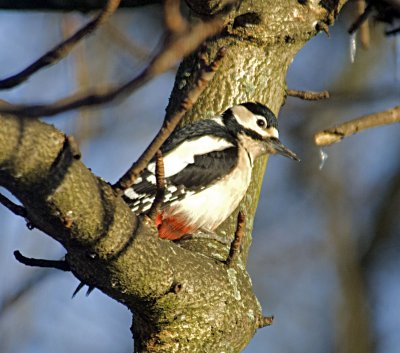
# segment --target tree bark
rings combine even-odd
[[[94,286],[125,305],[134,313],[132,331],[135,341],[135,352],[240,352],[248,343],[263,321],[261,308],[252,290],[251,281],[245,268],[248,249],[251,242],[252,222],[256,208],[267,158],[257,161],[248,193],[239,207],[247,214],[247,226],[241,255],[231,268],[224,263],[229,251],[228,247],[215,242],[195,239],[178,244],[159,239],[155,227],[145,219],[135,217],[123,201],[106,182],[95,176],[77,159],[68,139],[53,127],[36,120],[29,120],[3,115],[0,119],[0,184],[12,192],[27,209],[28,218],[33,225],[61,243],[67,251],[66,259],[74,274],[86,283]],[[245,0],[229,17],[229,24],[223,33],[209,41],[199,49],[202,58],[212,60],[221,45],[228,49],[220,69],[183,123],[215,115],[233,104],[249,101],[259,101],[267,105],[277,114],[284,101],[286,93],[285,75],[297,51],[324,26],[331,24],[345,1],[279,1]],[[197,53],[185,59],[179,69],[168,109],[178,109],[182,95],[192,85],[201,63]],[[204,17],[213,12],[220,2],[191,0],[190,6],[194,14]],[[216,232],[232,240],[236,224],[236,211]]]

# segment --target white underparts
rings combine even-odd
[[[238,167],[234,168],[232,172],[228,174],[217,182],[197,193],[187,196],[183,199],[176,202],[173,202],[164,209],[163,217],[177,216],[186,220],[189,226],[194,228],[194,230],[201,228],[211,232],[220,225],[236,208],[244,196],[250,183],[252,167],[247,153],[243,148],[239,148],[239,154]]]

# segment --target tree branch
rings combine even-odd
[[[225,263],[227,267],[231,267],[237,260],[237,258],[240,253],[240,251],[241,241],[244,235],[245,220],[245,214],[241,211],[240,210],[237,216],[237,227],[235,232],[234,239],[231,245],[228,257],[225,262]]]
[[[371,3],[367,5],[354,22],[350,27],[348,30],[348,34],[352,34],[358,30],[363,23],[367,20],[373,9],[373,6],[372,1]]]
[[[185,97],[181,99],[180,108],[172,115],[167,113],[163,125],[156,136],[140,157],[119,180],[114,186],[115,188],[124,190],[132,186],[136,179],[148,164],[162,145],[182,119],[186,113],[190,110],[206,87],[207,83],[211,81],[215,73],[218,69],[225,54],[225,48],[221,48],[218,52],[213,62],[202,70],[201,71],[197,80],[190,91],[187,92]]]
[[[264,327],[272,325],[272,324],[274,320],[274,316],[266,316],[264,317],[263,317],[260,323],[259,329],[260,328],[264,328]]]
[[[170,33],[178,34],[183,32],[189,29],[189,24],[182,16],[180,10],[180,0],[164,0],[164,22],[167,29]]]
[[[26,279],[16,290],[13,287],[13,292],[7,295],[3,296],[0,306],[0,317],[4,317],[3,315],[11,308],[15,305],[19,303],[21,299],[31,293],[33,289],[37,288],[40,283],[49,277],[53,272],[47,269],[43,269],[35,272],[31,277]]]
[[[104,7],[104,0],[34,0],[36,1],[28,0],[0,0],[0,9],[9,10],[23,10],[46,11],[75,11],[86,12],[100,9]],[[120,7],[123,8],[133,8],[153,4],[161,3],[161,0],[122,0]]]
[[[27,80],[32,75],[41,69],[56,63],[69,54],[69,53],[80,40],[92,33],[110,17],[116,10],[120,4],[120,0],[108,0],[106,5],[102,11],[91,21],[66,40],[59,44],[37,60],[26,68],[20,72],[5,79],[0,80],[0,89],[8,89],[16,86]]]
[[[81,94],[76,94],[62,99],[50,104],[17,105],[7,104],[0,104],[0,112],[12,114],[27,117],[52,116],[73,109],[107,103],[117,98],[122,98],[137,89],[156,76],[170,69],[180,59],[188,55],[194,50],[207,38],[221,31],[225,24],[225,20],[220,16],[218,16],[207,22],[203,22],[193,26],[190,31],[176,35],[170,37],[153,60],[150,63],[139,75],[118,87],[97,89],[89,93]]]
[[[69,272],[71,270],[68,264],[65,260],[51,260],[43,259],[29,258],[22,255],[20,251],[16,250],[15,252],[14,250],[14,255],[17,261],[27,266],[45,268],[50,268],[57,269],[63,271]]]
[[[311,91],[303,91],[299,90],[287,89],[286,93],[288,94],[286,95],[306,100],[313,100],[311,101],[318,100],[327,99],[331,97],[328,91],[317,92]]]
[[[236,347],[234,351],[239,352],[254,334],[259,325],[260,307],[251,289],[251,282],[245,269],[235,268],[229,272],[223,263],[201,253],[187,250],[173,242],[159,239],[155,227],[135,217],[125,202],[115,194],[109,184],[94,175],[76,158],[70,144],[65,142],[65,136],[53,127],[34,119],[22,119],[11,116],[0,116],[0,185],[8,189],[23,203],[36,227],[61,243],[67,251],[66,261],[75,276],[89,286],[98,288],[116,300],[122,303],[135,313],[132,329],[135,339],[136,351],[141,352],[178,352],[176,347],[188,347],[188,351],[199,351],[204,347],[210,352],[220,352],[229,345]],[[226,248],[212,250],[217,258],[226,258]],[[64,226],[67,214],[73,214],[73,223],[68,227]],[[35,260],[22,260],[27,263],[36,264]],[[211,329],[209,318],[212,312],[213,321]],[[255,316],[248,315],[249,309]],[[198,339],[192,340],[193,334]]]
[[[344,123],[337,126],[319,132],[314,135],[314,141],[316,145],[321,146],[329,145],[340,141],[344,138],[369,128],[396,123],[400,122],[400,105],[385,111],[367,115],[361,117]]]
[[[12,212],[16,215],[26,218],[27,217],[27,213],[25,208],[14,203],[6,197],[0,193],[0,203],[2,204]]]
[[[369,22],[368,15],[366,19],[359,27],[359,36],[361,44],[364,49],[368,49],[370,45],[370,37]],[[356,11],[357,15],[362,16],[362,15],[366,9],[366,2],[367,1],[363,0],[362,1],[358,0],[357,2],[356,0]]]

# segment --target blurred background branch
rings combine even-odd
[[[0,9],[9,10],[36,10],[41,11],[45,10],[52,11],[76,11],[85,12],[93,10],[97,10],[103,8],[104,4],[104,0],[37,0],[33,1],[29,0],[20,0],[16,1],[12,0],[0,0]],[[161,0],[121,0],[121,8],[132,8],[159,3],[161,3]]]
[[[90,22],[64,41],[59,44],[19,73],[0,80],[0,89],[8,89],[16,86],[22,83],[38,71],[45,67],[56,63],[69,54],[69,53],[80,40],[92,33],[108,19],[116,10],[120,4],[120,0],[108,0],[103,10]]]
[[[380,126],[392,124],[400,122],[400,105],[395,107],[381,112],[366,115],[356,119],[351,120],[331,128],[329,128],[315,134],[314,139],[316,145],[320,146],[324,146],[336,143],[349,136],[364,130]]]

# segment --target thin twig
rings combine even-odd
[[[81,159],[81,152],[79,148],[79,145],[74,136],[70,135],[68,136],[66,136],[67,142],[69,145],[69,147],[74,159],[79,160]]]
[[[50,260],[42,259],[30,258],[26,257],[19,252],[21,251],[16,250],[15,252],[14,250],[14,255],[17,261],[27,266],[46,268],[52,268],[67,272],[71,271],[69,264],[64,260]]]
[[[322,31],[329,37],[330,37],[329,26],[329,25],[322,21],[318,21],[320,22],[317,22],[316,27],[315,27],[318,32],[321,31]]]
[[[151,56],[150,51],[134,41],[132,38],[130,38],[111,22],[106,22],[103,28],[105,28],[105,34],[109,36],[112,43],[117,45],[119,49],[123,50],[129,54],[132,58],[141,60],[142,61],[149,60]]]
[[[274,316],[265,316],[264,318],[263,316],[259,325],[259,328],[261,328],[272,325],[274,318]]]
[[[156,154],[156,163],[155,168],[156,180],[157,190],[155,198],[150,209],[147,214],[149,218],[153,221],[155,221],[164,198],[165,190],[165,172],[163,158],[162,153],[159,149]]]
[[[234,239],[231,244],[230,251],[225,263],[227,267],[230,267],[235,263],[240,252],[241,241],[244,235],[245,220],[245,216],[243,212],[239,211],[237,218],[237,225],[234,237]]]
[[[84,282],[80,282],[76,289],[74,291],[71,297],[72,298],[74,298],[86,284]],[[85,295],[88,296],[90,295],[95,288],[94,286],[88,285],[88,288]]]
[[[0,103],[0,113],[8,113],[20,116],[29,117],[50,116],[73,109],[107,103],[119,97],[124,97],[133,91],[137,89],[154,77],[168,70],[175,65],[178,60],[186,56],[195,50],[205,39],[216,34],[222,30],[225,25],[225,19],[221,16],[217,16],[207,22],[203,22],[193,26],[190,30],[179,35],[172,36],[164,45],[159,52],[150,63],[139,75],[118,87],[101,88],[94,90],[88,94],[76,94],[62,99],[50,104],[20,105],[15,105]]]
[[[25,81],[33,74],[43,68],[56,63],[60,60],[68,55],[68,54],[79,41],[86,36],[92,33],[114,13],[118,7],[121,0],[108,0],[106,5],[102,11],[91,21],[66,40],[56,46],[19,73],[4,79],[0,81],[0,89],[8,89],[16,86]]]
[[[395,29],[385,31],[385,35],[387,36],[396,35],[399,33],[400,33],[400,27],[396,27],[398,28],[393,28]]]
[[[74,291],[71,297],[72,298],[74,298],[86,284],[84,282],[80,282]]]
[[[316,145],[321,146],[329,145],[340,141],[344,138],[359,132],[363,130],[379,126],[391,124],[400,122],[400,105],[385,111],[364,116],[344,123],[337,126],[319,132],[314,135],[314,141]]]
[[[182,101],[180,108],[171,116],[166,116],[163,125],[156,136],[140,157],[119,180],[114,186],[114,188],[124,190],[132,186],[136,179],[148,164],[153,157],[181,120],[188,110],[190,110],[201,94],[209,81],[211,81],[220,65],[225,53],[225,48],[221,48],[218,52],[215,60],[201,71],[197,81]]]
[[[328,91],[315,92],[313,91],[303,91],[299,90],[287,89],[286,94],[287,92],[287,96],[290,96],[298,98],[305,100],[319,100],[326,99],[330,98],[330,95]]]
[[[360,25],[359,32],[359,36],[361,44],[364,49],[368,49],[370,45],[370,40],[369,21],[367,17],[366,20]],[[366,4],[365,0],[360,0],[356,1],[356,11],[359,16],[361,16],[365,11]]]
[[[0,193],[0,203],[2,204],[12,212],[16,215],[26,218],[27,216],[27,212],[25,208],[16,204]]]
[[[8,295],[6,294],[2,299],[0,306],[0,317],[3,317],[6,311],[11,308],[15,305],[19,303],[20,300],[28,294],[30,294],[32,290],[36,288],[41,282],[49,277],[49,275],[53,274],[54,272],[47,269],[43,269],[36,272],[31,277],[27,279],[12,293]]]
[[[366,21],[373,9],[373,2],[370,2],[365,8],[364,12],[360,14],[356,20],[350,27],[348,30],[348,34],[352,34],[357,31],[362,24]]]
[[[182,33],[188,29],[189,25],[187,21],[182,17],[180,10],[180,0],[164,0],[164,19],[165,25],[170,33],[178,33],[176,34]]]

